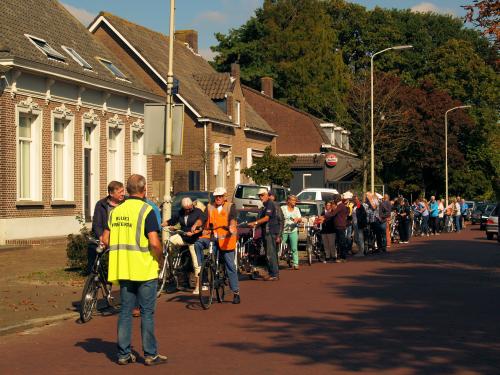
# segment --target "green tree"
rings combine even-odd
[[[256,158],[254,164],[249,168],[243,169],[243,173],[257,184],[262,185],[273,185],[288,186],[293,176],[291,169],[291,165],[295,161],[295,157],[285,157],[273,155],[272,152],[271,147],[267,146],[264,152],[264,155],[260,158]]]

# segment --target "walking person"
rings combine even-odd
[[[250,227],[261,226],[264,239],[264,243],[266,254],[268,270],[268,274],[264,278],[265,281],[275,281],[279,280],[279,272],[277,250],[276,245],[280,230],[280,226],[279,222],[278,213],[274,204],[269,198],[268,192],[266,188],[262,188],[258,190],[258,195],[263,205],[259,213],[257,220],[248,224]]]
[[[156,297],[159,261],[162,256],[162,247],[159,235],[159,226],[152,207],[144,201],[146,194],[146,181],[143,176],[136,174],[130,176],[127,182],[127,190],[129,198],[110,212],[108,223],[100,240],[110,248],[109,256],[108,281],[120,285],[120,293],[121,307],[118,322],[118,364],[125,365],[136,361],[136,357],[131,351],[132,317],[132,310],[138,301],[141,314],[141,329],[142,345],[145,358],[145,364],[149,366],[165,363],[168,357],[158,354],[157,343],[154,331],[154,312],[156,305]]]
[[[439,205],[435,198],[435,196],[431,196],[431,199],[429,204],[430,222],[431,234],[434,235],[440,234],[438,232],[439,209]]]
[[[349,214],[349,210],[344,203],[340,194],[334,194],[334,203],[336,206],[331,213],[333,217],[333,223],[335,231],[335,234],[338,246],[338,254],[336,262],[345,262],[347,257],[346,230],[347,222],[347,218]]]
[[[333,208],[333,202],[326,202],[325,207],[323,213],[319,218],[321,239],[322,239],[323,246],[325,253],[325,258],[324,262],[332,261],[336,261],[338,257],[337,252],[334,223],[334,215],[332,214]]]
[[[282,237],[282,241],[284,244],[289,243],[292,255],[293,269],[298,271],[299,267],[298,244],[298,225],[302,220],[300,211],[296,205],[297,199],[295,195],[290,195],[287,199],[287,205],[280,208],[282,212],[284,220],[284,225]]]
[[[383,200],[381,203],[381,209],[385,212],[384,216],[386,216],[386,247],[389,248],[391,247],[391,232],[390,234],[391,218],[392,206],[389,195],[388,194],[384,194]],[[389,213],[387,216],[387,212]]]
[[[218,187],[213,191],[214,203],[207,206],[207,216],[205,224],[205,230],[202,236],[195,243],[196,252],[201,255],[203,250],[209,247],[211,233],[207,230],[211,227],[218,228],[213,232],[217,240],[215,243],[215,256],[219,256],[219,250],[222,259],[224,262],[229,281],[229,286],[233,293],[233,304],[240,304],[240,298],[239,280],[235,260],[235,251],[237,240],[237,212],[234,204],[227,202],[226,196],[227,192],[225,188]]]
[[[354,240],[357,246],[357,252],[355,256],[364,256],[364,231],[367,226],[367,217],[365,209],[358,196],[359,195],[354,195],[353,203],[354,203],[352,218],[353,227],[354,231]]]

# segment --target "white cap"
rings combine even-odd
[[[218,187],[214,190],[213,195],[214,196],[222,196],[226,195],[227,192],[225,188],[221,187]]]
[[[268,190],[265,188],[260,188],[258,191],[258,195],[264,194],[268,194]]]
[[[348,192],[344,192],[342,195],[342,198],[345,199],[352,199],[353,197],[353,193],[349,191],[346,191]]]

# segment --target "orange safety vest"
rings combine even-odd
[[[232,203],[225,202],[221,211],[219,212],[216,207],[210,204],[207,207],[207,211],[208,213],[205,228],[208,229],[210,224],[212,224],[214,228],[222,226],[229,226],[229,214]],[[230,251],[235,249],[237,240],[237,234],[232,234],[227,230],[223,228],[220,228],[214,231],[218,239],[218,245],[221,250],[226,251]],[[210,238],[210,231],[205,231],[202,237],[205,238]]]

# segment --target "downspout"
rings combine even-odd
[[[204,128],[204,187],[205,191],[208,191],[208,159],[207,130],[207,124],[206,122],[203,124]]]

